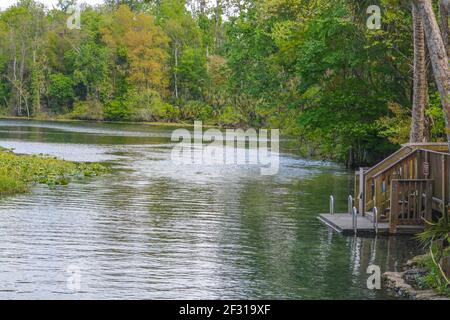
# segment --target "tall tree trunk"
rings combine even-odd
[[[425,35],[436,84],[441,96],[441,102],[444,111],[445,117],[447,136],[450,149],[450,126],[449,128],[450,120],[450,73],[447,53],[432,6],[431,0],[418,0],[417,4],[423,20]]]
[[[216,0],[215,19],[215,31],[214,42],[216,51],[219,46],[219,35],[222,18],[222,0]]]
[[[206,12],[206,0],[200,0],[199,3],[200,1],[200,6],[199,10],[201,14],[205,14]]]
[[[39,113],[40,111],[40,83],[39,68],[36,55],[36,49],[34,49],[33,52],[33,57],[31,69],[31,92],[32,110],[32,114],[35,115]]]
[[[415,4],[413,4],[412,7],[413,27],[414,37],[414,74],[413,95],[412,118],[410,137],[410,142],[414,143],[421,142],[425,142],[428,140],[425,112],[428,100],[428,90],[427,73],[426,56],[425,37],[422,19]]]
[[[175,96],[178,100],[179,93],[178,95],[178,47],[177,43],[175,43],[174,54],[175,63],[174,78],[174,82]]]
[[[449,0],[440,0],[439,6],[441,25],[441,32],[443,41],[445,46],[446,46],[447,56],[450,56],[449,35],[449,26],[448,22],[449,6]]]

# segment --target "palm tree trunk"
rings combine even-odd
[[[441,25],[441,30],[442,38],[446,47],[447,55],[450,56],[449,35],[449,26],[448,22],[449,6],[449,1],[447,0],[440,0],[439,6]]]
[[[414,37],[414,73],[412,119],[410,138],[410,142],[414,143],[419,142],[426,142],[428,139],[428,135],[426,132],[426,121],[425,112],[428,100],[428,88],[427,75],[426,56],[425,37],[422,19],[415,4],[413,4],[412,7],[413,27]]]
[[[441,97],[441,103],[444,110],[446,126],[447,136],[449,143],[449,149],[450,147],[450,126],[449,128],[450,120],[450,73],[447,53],[433,9],[431,0],[418,0],[417,4],[423,20],[425,35],[436,84]]]

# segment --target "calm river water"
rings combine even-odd
[[[286,152],[282,152],[279,175],[262,177],[258,168],[247,166],[216,165],[212,166],[176,165],[171,161],[171,128],[143,125],[77,123],[0,120],[0,146],[14,148],[17,153],[48,154],[75,161],[103,161],[112,164],[113,172],[103,177],[88,179],[57,187],[35,186],[32,193],[0,199],[0,298],[25,299],[86,299],[90,298],[159,299],[376,299],[392,298],[385,290],[372,291],[367,289],[367,265],[378,264],[383,271],[399,269],[402,263],[419,251],[412,238],[360,238],[344,237],[330,231],[317,220],[318,213],[328,211],[328,195],[335,194],[339,211],[345,211],[347,197],[353,184],[352,174],[336,164],[305,160]]]

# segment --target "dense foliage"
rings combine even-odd
[[[410,3],[399,0],[363,1],[355,0],[316,1],[302,0],[227,0],[211,2],[195,0],[105,1],[104,6],[84,7],[81,14],[81,30],[69,30],[66,23],[68,16],[66,10],[73,1],[61,0],[58,8],[48,9],[31,0],[21,0],[18,4],[0,13],[0,114],[33,117],[47,115],[89,120],[185,122],[201,119],[209,124],[227,126],[281,128],[284,133],[298,137],[301,150],[309,154],[355,164],[369,164],[383,157],[409,137],[412,77],[412,36]],[[435,125],[434,139],[442,138],[443,118],[438,99],[431,98],[428,115]],[[367,28],[367,6],[377,4],[382,8],[382,27],[379,31]],[[437,97],[435,88],[431,88],[430,97]]]

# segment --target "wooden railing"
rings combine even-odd
[[[450,176],[450,156],[448,153],[444,153],[432,151],[426,151],[422,153],[422,159],[423,163],[428,163],[428,175],[424,175],[424,178],[428,179],[432,179],[434,181],[433,186],[434,189],[433,194],[433,210],[438,211],[445,210],[444,204],[448,205],[450,198],[450,190],[449,186]]]
[[[450,155],[443,151],[448,151],[448,145],[443,143],[421,143],[417,144],[406,144],[401,149],[372,168],[360,170],[356,172],[355,181],[355,202],[359,212],[363,213],[372,211],[374,207],[378,207],[380,215],[384,215],[389,208],[391,179],[433,179],[437,181],[433,184],[439,185],[436,189],[436,193],[434,201],[434,207],[439,206],[439,201],[449,201],[450,195],[448,188],[448,160]],[[430,170],[429,175],[425,175],[424,168],[425,162]],[[439,190],[443,190],[446,185],[447,193],[445,191],[443,197]],[[443,179],[442,175],[443,171],[447,174]],[[443,163],[442,156],[446,159]]]
[[[373,167],[361,170],[355,173],[355,199],[359,199],[361,201],[355,200],[357,208],[360,212],[364,213],[369,211],[373,209],[374,205],[373,200],[373,191],[371,183],[373,176],[381,172],[395,163],[400,159],[408,155],[416,149],[408,146],[404,146],[396,152]],[[364,209],[360,208],[364,205]]]
[[[434,211],[441,213],[448,212],[450,203],[450,154],[428,149],[414,148],[408,145],[378,165],[372,168],[360,170],[355,180],[356,205],[361,213],[372,211],[374,207],[378,207],[378,221],[383,222],[391,221],[394,227],[404,224],[423,224],[423,214],[430,214]],[[435,149],[449,148],[442,144],[432,144],[431,147]],[[413,208],[408,208],[407,204],[416,204]],[[424,193],[424,183],[429,185]],[[424,207],[425,203],[430,203],[430,206]],[[409,195],[410,199],[405,199],[405,195]]]
[[[433,181],[431,180],[392,180],[391,191],[390,227],[390,233],[396,233],[399,226],[404,225],[422,225],[424,220],[431,221],[432,211]]]
[[[371,187],[369,188],[368,196],[371,201],[369,204],[375,206],[379,209],[380,220],[384,220],[388,218],[390,210],[391,196],[391,184],[394,179],[407,179],[411,180],[420,178],[417,173],[417,164],[419,150],[414,150],[413,152],[399,159],[384,170],[378,173],[372,177],[371,181],[369,181]]]

